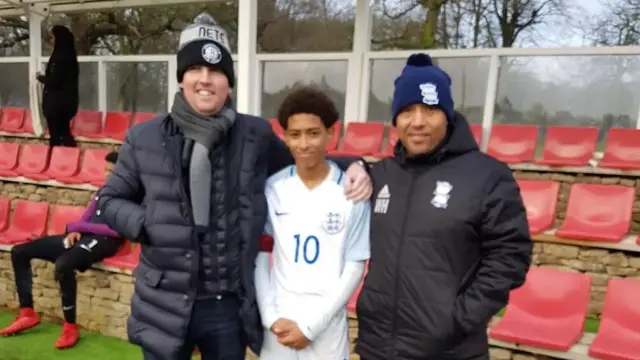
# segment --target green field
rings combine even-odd
[[[61,326],[46,323],[42,324],[22,334],[9,337],[0,337],[0,359],[5,360],[107,360],[138,360],[142,358],[139,348],[125,341],[85,331],[81,332],[81,339],[74,348],[63,350],[55,349],[54,344],[61,332]],[[0,312],[0,328],[8,325],[17,314],[4,312]]]

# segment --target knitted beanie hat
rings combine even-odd
[[[448,121],[454,120],[454,103],[451,92],[451,80],[447,73],[438,67],[434,65],[429,55],[422,53],[417,53],[410,56],[400,76],[395,79],[394,85],[395,85],[392,103],[392,121],[395,126],[396,116],[407,107],[414,104],[423,104],[437,107],[443,110],[447,116]]]
[[[179,46],[177,56],[177,76],[178,82],[182,82],[184,74],[190,67],[198,65],[206,66],[221,70],[227,76],[231,89],[235,84],[235,76],[232,57],[228,37],[226,31],[217,25],[214,19],[208,13],[202,13],[195,18],[194,23],[186,27],[182,32],[180,36]]]

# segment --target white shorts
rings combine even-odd
[[[276,336],[270,330],[265,330],[264,341],[260,356],[260,360],[348,360],[350,348],[348,333],[348,322],[346,318],[340,319],[336,319],[323,333],[319,334],[315,340],[309,344],[307,348],[300,350],[293,350],[279,343]]]

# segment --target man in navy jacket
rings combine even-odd
[[[425,53],[410,56],[402,73],[396,80],[392,106],[393,120],[399,138],[393,157],[378,162],[370,169],[376,196],[372,206],[370,266],[357,302],[359,329],[356,351],[364,360],[489,360],[487,326],[491,317],[508,303],[509,292],[523,284],[531,259],[532,245],[525,210],[517,185],[508,166],[479,151],[467,121],[454,110],[450,77],[434,64]]]

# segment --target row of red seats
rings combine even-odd
[[[372,156],[380,158],[393,155],[393,148],[398,139],[395,128],[390,128],[387,142],[383,144],[386,127],[384,123],[375,122],[361,123],[349,123],[344,134],[342,146],[339,150],[340,139],[342,134],[343,123],[339,121],[334,125],[332,138],[327,148],[331,155],[356,156]],[[271,126],[276,134],[282,138],[284,135],[284,130],[280,125],[277,119],[270,119]],[[477,142],[479,143],[482,131],[479,126],[472,126],[472,130]]]
[[[53,205],[50,210],[49,203],[24,200],[16,200],[14,210],[11,214],[11,206],[12,202],[10,198],[0,198],[0,245],[18,245],[48,235],[55,235],[64,234],[67,223],[79,220],[86,209],[80,206],[62,205]],[[132,247],[131,243],[127,241],[115,256],[104,260],[104,264],[124,269],[132,270],[138,265],[140,250],[139,246]]]
[[[76,136],[92,139],[108,139],[118,141],[123,141],[127,131],[132,125],[148,120],[158,114],[152,113],[138,112],[134,113],[126,112],[107,112],[105,117],[103,127],[103,115],[100,111],[88,110],[79,110],[71,124],[72,133]],[[0,108],[0,132],[15,134],[34,134],[34,130],[32,124],[31,113],[29,109],[8,107],[4,109]]]
[[[557,236],[573,239],[607,242],[619,242],[629,231],[631,225],[633,208],[635,197],[635,188],[625,186],[576,183],[572,185],[564,222],[557,232]],[[81,148],[54,147],[51,151],[47,145],[34,144],[0,143],[0,177],[17,177],[22,176],[35,181],[53,180],[68,184],[90,184],[98,187],[103,185],[105,157],[109,149],[87,149],[81,152]],[[531,232],[536,235],[552,228],[554,224],[560,185],[557,181],[548,181],[518,180],[527,210]],[[597,203],[600,206],[590,206]]]
[[[598,127],[582,127],[554,126],[548,127],[544,141],[542,156],[537,160],[535,156],[538,140],[539,127],[535,125],[511,125],[502,124],[493,126],[487,149],[487,153],[507,163],[534,163],[553,166],[586,166],[592,158],[597,146]],[[333,153],[346,155],[383,157],[391,155],[397,136],[394,128],[390,128],[387,144],[383,144],[386,126],[382,123],[350,123],[346,129],[342,146],[339,150],[339,145],[342,132],[342,122],[338,122],[334,130],[334,136],[327,149]],[[80,110],[72,122],[72,130],[74,135],[92,139],[110,139],[122,142],[130,125],[150,119],[157,114],[150,113],[106,112],[103,125],[102,112],[90,110]],[[640,154],[640,129],[613,128],[609,130],[603,159],[599,162],[598,167],[631,170],[640,169],[640,157],[633,154]],[[0,131],[11,133],[22,133],[33,134],[30,111],[23,108],[0,108]],[[482,137],[482,130],[479,124],[471,124],[475,139],[479,143]],[[281,137],[284,131],[276,119],[270,119],[273,128]]]
[[[519,163],[535,163],[540,165],[581,167],[589,165],[589,161],[593,158],[597,148],[599,128],[592,127],[550,126],[546,130],[541,158],[535,157],[539,136],[539,127],[535,125],[495,125],[492,129],[487,149],[487,153],[506,163],[512,164]],[[597,167],[627,170],[640,170],[640,139],[640,129],[612,128],[607,133],[605,150],[602,158],[598,163]]]
[[[541,158],[535,158],[538,141],[539,127],[534,125],[512,125],[500,124],[493,126],[487,149],[488,154],[508,164],[529,163],[552,166],[570,166],[579,167],[588,165],[596,150],[598,138],[598,128],[592,127],[551,126],[547,128]],[[342,148],[338,150],[342,124],[338,123],[334,131],[334,138],[328,146],[329,151],[348,155],[385,157],[391,155],[393,147],[397,141],[396,128],[390,128],[387,144],[383,144],[385,125],[381,123],[349,123],[345,132]],[[608,133],[604,155],[598,166],[604,168],[611,168],[627,170],[640,170],[640,133],[640,129],[611,128]],[[482,127],[478,124],[470,124],[475,139],[479,144],[482,138]],[[270,119],[274,132],[282,136],[284,131],[276,119]]]
[[[504,316],[489,331],[490,337],[497,340],[544,349],[566,352],[582,338],[591,294],[591,277],[587,274],[562,271],[553,268],[530,268],[525,284],[512,292]],[[640,284],[640,280],[613,278],[608,282],[603,309],[597,334],[589,349],[589,355],[595,358],[606,360],[640,360]]]
[[[104,175],[105,157],[111,151],[107,149],[87,149],[83,151],[79,148],[63,147],[55,147],[51,149],[48,145],[38,144],[21,144],[8,142],[0,144],[0,177],[24,177],[36,181],[54,180],[66,184],[90,184],[98,187],[104,185]]]
[[[630,233],[635,197],[635,188],[629,186],[574,183],[571,187],[564,221],[556,232],[556,236],[568,239],[617,243]],[[556,218],[557,201],[561,184],[555,181],[517,180],[519,185],[527,213],[531,234],[539,234],[552,228]],[[640,246],[640,236],[636,241]]]

